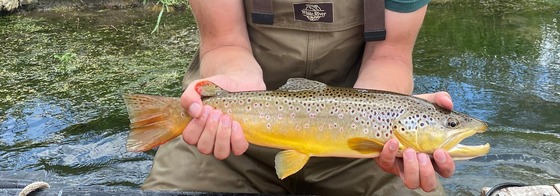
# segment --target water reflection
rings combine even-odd
[[[151,167],[150,155],[146,154],[126,152],[125,146],[127,133],[122,131],[128,126],[124,123],[120,126],[110,125],[110,129],[103,129],[104,123],[112,119],[101,119],[79,124],[74,117],[70,101],[53,98],[49,99],[45,97],[22,102],[7,110],[5,119],[0,122],[0,166],[3,170],[38,173],[34,171],[46,171],[45,176],[35,176],[29,180],[44,180],[55,184],[64,182],[64,186],[85,185],[107,185],[134,186],[141,183]],[[4,179],[9,179],[6,175],[2,175]]]
[[[141,183],[149,170],[151,166],[150,156],[143,154],[126,152],[124,145],[127,133],[123,133],[111,135],[101,135],[96,138],[91,138],[89,142],[82,142],[52,147],[36,153],[35,157],[39,160],[36,166],[41,168],[50,173],[51,178],[56,177],[51,181],[59,181],[63,180],[68,185],[95,185],[134,186]],[[74,178],[71,176],[80,176],[80,178]]]
[[[540,42],[540,47],[538,60],[538,66],[536,69],[537,74],[541,76],[533,83],[538,84],[533,93],[547,101],[552,102],[560,103],[560,35],[559,28],[557,24],[558,19],[554,18],[550,24],[545,24],[541,25],[542,38]]]
[[[73,116],[70,110],[70,102],[65,100],[54,99],[34,99],[23,102],[14,106],[6,111],[6,116],[0,123],[0,144],[3,146],[15,146],[15,144],[25,143],[27,145],[37,143],[46,142],[45,139],[52,138],[57,131],[65,128],[75,123]],[[3,148],[7,150],[14,150],[12,149]]]
[[[470,161],[478,162],[482,162],[503,161],[509,161],[526,162],[536,164],[542,163],[546,163],[548,161],[546,161],[541,158],[537,157],[533,157],[523,154],[517,154],[513,153],[515,154],[493,154],[475,158]]]
[[[557,24],[560,15],[550,14],[556,5],[545,3],[536,7],[536,1],[487,1],[483,2],[465,1],[443,3],[432,3],[416,49],[416,74],[415,83],[417,92],[449,91],[454,99],[456,109],[487,121],[490,126],[488,132],[465,141],[474,144],[487,142],[493,145],[488,156],[473,160],[457,162],[457,172],[454,177],[442,180],[450,195],[477,195],[481,187],[494,185],[503,182],[530,182],[530,184],[554,184],[560,182],[560,134],[560,38],[560,30]]]
[[[467,9],[463,12],[448,12],[459,5],[451,3],[431,5],[424,28],[421,33],[425,36],[435,38],[428,41],[420,39],[417,49],[417,91],[447,90],[456,95],[459,108],[465,106],[466,111],[474,112],[482,118],[498,124],[511,125],[532,129],[543,130],[558,130],[560,126],[555,113],[560,110],[560,70],[559,62],[560,48],[558,43],[560,39],[557,18],[552,15],[542,15],[548,11],[508,12],[522,5],[508,4],[503,7],[495,8],[487,7],[483,8],[492,12],[482,14],[474,9]],[[482,108],[490,113],[484,114],[476,112],[476,108]],[[467,0],[469,6],[477,7],[482,5]],[[465,94],[470,94],[473,99],[469,99]],[[448,82],[436,82],[444,79]],[[464,106],[461,101],[468,101]]]

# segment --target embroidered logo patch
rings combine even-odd
[[[308,22],[316,22],[333,23],[333,3],[301,3],[299,4],[293,4],[294,12],[294,16],[295,20],[303,21]]]

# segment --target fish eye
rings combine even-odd
[[[459,125],[459,121],[457,119],[453,118],[449,118],[447,121],[447,126],[453,128],[457,127]]]

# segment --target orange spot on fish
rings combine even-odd
[[[203,90],[204,87],[213,84],[209,81],[200,81],[202,82],[198,82],[195,86],[195,90],[198,94],[202,94]]]

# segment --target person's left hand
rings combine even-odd
[[[453,175],[455,168],[454,162],[450,156],[445,150],[439,149],[433,152],[434,163],[426,153],[418,153],[413,149],[409,148],[404,150],[402,159],[396,157],[398,152],[399,144],[398,139],[390,139],[385,145],[379,157],[375,158],[375,160],[380,168],[385,171],[399,176],[407,187],[411,189],[421,188],[427,192],[433,191],[437,185],[437,179],[436,172],[443,177],[447,178]],[[446,92],[437,92],[437,93],[417,95],[416,96],[437,104],[442,107],[450,110],[454,107],[450,95]]]

